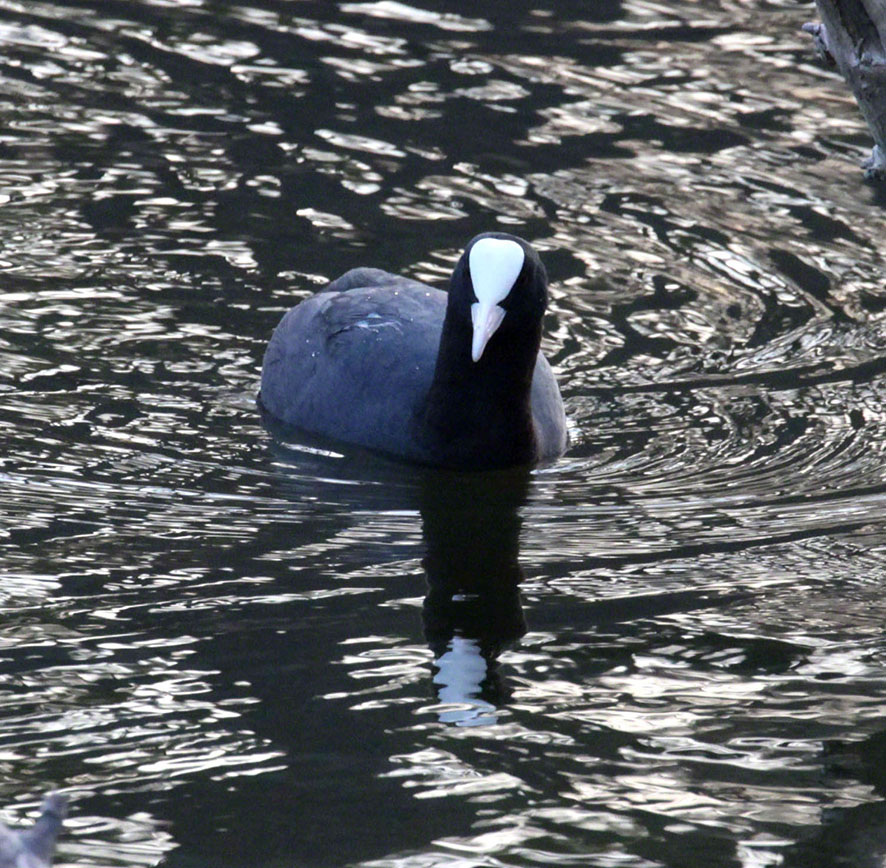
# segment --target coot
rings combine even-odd
[[[559,456],[567,443],[566,421],[559,389],[551,368],[539,350],[548,292],[546,272],[533,246],[518,237],[502,233],[484,233],[471,240],[453,271],[448,294],[416,281],[372,268],[354,268],[288,312],[274,331],[264,357],[259,402],[271,419],[313,434],[328,436],[421,464],[464,469],[492,469],[532,463]]]

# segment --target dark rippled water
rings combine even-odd
[[[72,793],[72,814],[58,859],[65,866],[354,866],[404,868],[487,866],[880,866],[886,852],[886,518],[886,317],[884,200],[858,170],[871,142],[843,83],[815,65],[803,25],[812,4],[790,0],[539,0],[504,3],[154,0],[0,0],[0,482],[0,798],[7,820],[25,821],[50,786]],[[325,444],[275,442],[261,426],[254,405],[263,345],[284,310],[354,264],[381,266],[442,285],[462,245],[472,234],[500,227],[534,240],[554,281],[546,344],[566,395],[574,442],[563,460],[534,472],[472,477],[419,471]]]

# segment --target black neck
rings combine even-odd
[[[533,426],[530,399],[531,384],[541,339],[541,322],[537,323],[529,340],[507,328],[507,320],[488,344],[480,360],[475,363],[471,357],[472,328],[470,322],[454,310],[451,297],[443,326],[433,382],[429,391],[423,422],[423,432],[430,446],[447,456],[445,463],[455,467],[503,467],[529,463],[538,460],[538,446]]]

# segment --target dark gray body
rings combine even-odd
[[[328,436],[421,463],[437,464],[422,427],[422,416],[435,369],[442,326],[447,304],[447,293],[377,269],[354,269],[287,313],[274,332],[264,358],[260,399],[265,410],[278,420],[311,433]],[[554,458],[565,450],[567,436],[563,406],[556,380],[546,359],[539,352],[535,366],[530,400],[540,459]]]
[[[47,796],[43,803],[41,815],[31,828],[23,830],[13,830],[0,823],[0,868],[47,868],[51,865],[56,839],[61,828],[67,807],[67,798],[57,792]]]

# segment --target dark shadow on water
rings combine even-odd
[[[484,473],[462,473],[407,465],[364,450],[296,432],[263,416],[263,422],[275,436],[271,447],[280,459],[299,468],[290,480],[296,491],[307,481],[334,478],[359,484],[356,493],[361,502],[393,502],[402,509],[419,509],[425,553],[422,561],[429,590],[423,606],[424,635],[435,658],[434,680],[441,703],[460,706],[441,713],[440,719],[465,725],[495,722],[495,715],[481,712],[507,702],[509,694],[499,673],[497,659],[504,648],[527,632],[518,588],[524,574],[519,562],[520,510],[526,503],[531,483],[530,467]]]
[[[814,834],[785,853],[784,868],[881,868],[886,862],[886,729],[857,742],[834,741],[824,743],[824,768],[829,777],[836,779],[850,777],[872,787],[881,800],[847,808],[833,808],[824,811],[821,824]]]
[[[426,555],[423,561],[429,590],[423,606],[424,634],[435,657],[435,683],[440,701],[452,706],[440,713],[440,720],[466,726],[496,722],[495,708],[508,701],[510,694],[496,662],[504,648],[527,632],[518,586],[524,575],[519,562],[520,509],[526,501],[531,477],[525,468],[505,473],[448,476],[428,474],[422,487],[421,510]]]

